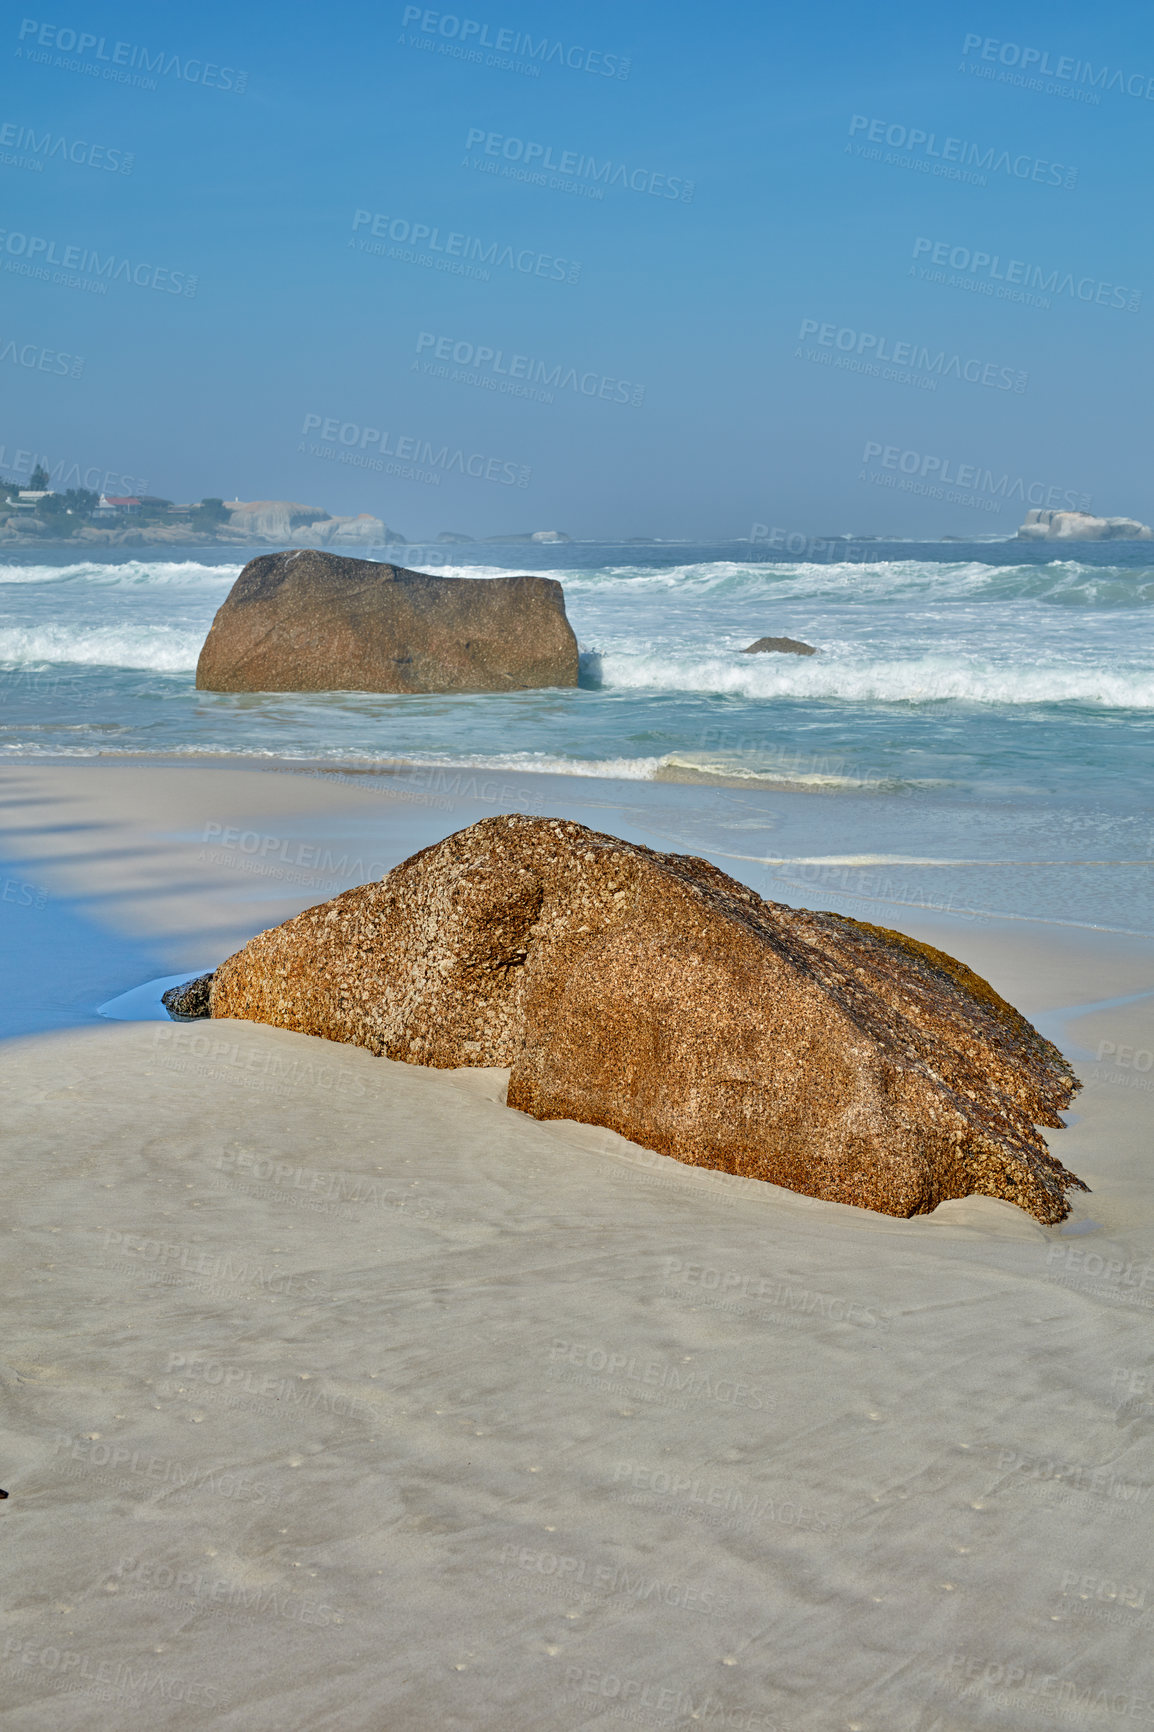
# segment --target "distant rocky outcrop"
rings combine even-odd
[[[546,544],[571,542],[571,538],[568,534],[555,530],[541,530],[533,532],[525,532],[485,537],[486,542],[509,544],[528,543]]]
[[[248,541],[259,540],[305,547],[340,546],[382,546],[390,543],[403,543],[404,538],[391,531],[379,517],[365,512],[351,516],[330,515],[322,509],[287,501],[265,501],[228,504],[230,529],[241,532]]]
[[[462,533],[445,531],[439,533],[436,539],[438,543],[449,543],[456,544],[473,542],[476,538]]]
[[[1140,540],[1154,540],[1154,530],[1135,519],[1124,517],[1100,517],[1081,511],[1030,509],[1017,533],[1019,540],[1080,540],[1093,541],[1113,539]]]
[[[561,584],[534,574],[485,579],[448,578],[310,549],[259,556],[246,565],[215,617],[197,663],[197,688],[224,691],[304,691],[349,690],[388,692],[504,691],[578,684],[578,647],[566,614]]]
[[[303,525],[293,530],[289,536],[278,538],[299,546],[358,546],[367,547],[403,543],[405,539],[389,529],[380,518],[368,513],[362,513],[351,517],[335,516],[321,522]]]
[[[784,653],[808,656],[818,653],[814,647],[797,640],[786,637],[762,637],[746,647],[742,653],[750,654],[757,653]]]
[[[94,546],[245,545],[368,547],[404,544],[406,538],[371,513],[334,517],[320,508],[289,501],[265,500],[227,503],[222,521],[198,528],[194,507],[171,507],[166,517],[149,516],[141,521],[130,515],[108,521],[72,522],[64,535],[60,521],[50,521],[26,510],[0,521],[0,543],[41,540],[83,543]]]
[[[312,507],[289,501],[269,500],[226,503],[225,509],[229,512],[229,526],[251,537],[257,536],[282,542],[289,540],[296,529],[329,521],[329,514],[319,507]]]
[[[598,1124],[679,1161],[776,1183],[806,1194],[899,1216],[928,1212],[943,1200],[978,1193],[1010,1200],[1048,1224],[1067,1216],[1066,1191],[1087,1188],[1049,1152],[1035,1125],[1056,1126],[1078,1083],[1057,1050],[963,963],[900,934],[844,917],[767,903],[703,859],[659,853],[568,822],[513,815],[487,819],[411,857],[379,882],[353,889],[253,939],[216,971],[211,992],[212,1017],[246,1019],[356,1044],[396,1060],[436,1067],[509,1066],[508,1105],[541,1119],[564,1118]]]

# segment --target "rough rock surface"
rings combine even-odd
[[[763,637],[746,647],[742,653],[789,653],[807,656],[817,654],[816,649],[801,641],[785,637]]]
[[[211,1016],[210,995],[214,974],[211,972],[189,980],[178,986],[171,988],[162,995],[162,1002],[173,1019],[196,1019]]]
[[[762,899],[702,859],[654,852],[566,821],[512,815],[487,819],[409,858],[379,882],[357,887],[258,936],[215,971],[211,1014],[260,1021],[366,1047],[390,1058],[437,1067],[511,1066],[508,1105],[540,1118],[568,1118],[600,1125],[680,1161],[767,1180],[811,1195],[902,1216],[928,1211],[945,1199],[980,1193],[1011,1200],[1047,1223],[1066,1217],[1065,1190],[1086,1188],[1050,1154],[1035,1124],[1055,1125],[1078,1084],[1062,1056],[982,980],[953,958],[902,935],[833,914],[794,910]]]
[[[216,615],[198,660],[197,688],[226,691],[303,691],[348,690],[392,692],[503,691],[577,684],[578,648],[566,616],[561,583],[547,577],[524,575],[478,580],[439,577],[390,565],[308,549],[257,556],[246,565]]]

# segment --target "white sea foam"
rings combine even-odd
[[[709,694],[764,701],[778,698],[921,704],[954,701],[1015,706],[1068,702],[1107,708],[1154,709],[1154,668],[1120,664],[1119,656],[1107,667],[1088,659],[1050,659],[1025,666],[1020,659],[995,660],[956,650],[948,654],[901,657],[869,657],[828,650],[816,657],[747,656],[731,651],[705,655],[661,649],[643,651],[618,648],[582,652],[583,678],[609,692]],[[171,673],[194,672],[208,622],[158,620],[151,611],[149,617],[124,617],[105,626],[86,621],[0,626],[0,668],[17,669],[67,664]],[[514,767],[520,758],[514,753],[507,761]]]
[[[204,637],[203,630],[187,630],[160,623],[122,623],[101,627],[44,624],[37,627],[0,626],[0,667],[21,669],[65,664],[174,673],[194,671]]]
[[[617,566],[594,570],[557,571],[567,594],[607,600],[660,594],[690,600],[763,600],[772,606],[795,600],[828,603],[915,602],[924,597],[936,603],[964,601],[1005,603],[1017,600],[1086,607],[1148,606],[1154,604],[1154,554],[1149,565],[1139,568],[1085,565],[1073,560],[1057,560],[1044,564],[993,566],[974,561],[943,563],[922,561],[741,563],[719,562],[663,568]]]
[[[208,565],[192,561],[133,560],[117,564],[83,561],[67,566],[0,564],[0,585],[9,584],[15,585],[89,583],[105,588],[166,586],[183,587],[209,585],[226,589],[235,581],[242,568],[241,564]]]
[[[509,577],[518,574],[509,567],[490,566],[479,564],[472,565],[442,564],[435,560],[423,561],[418,557],[406,568],[440,577],[482,579]],[[557,575],[552,573],[542,573],[541,575]]]
[[[752,787],[783,788],[827,792],[839,791],[892,792],[909,785],[898,778],[865,772],[857,775],[828,768],[828,759],[813,758],[807,763],[795,753],[793,763],[776,759],[767,751],[757,753],[679,752],[668,753],[660,761],[654,777],[659,780],[748,784]]]
[[[747,759],[715,754],[667,754],[662,757],[580,759],[534,752],[457,754],[436,758],[419,755],[386,758],[344,747],[179,745],[160,751],[67,742],[57,731],[49,743],[15,740],[0,742],[0,753],[19,756],[244,759],[322,768],[324,773],[345,771],[358,775],[378,775],[402,786],[414,780],[424,794],[483,798],[514,798],[521,792],[507,779],[512,776],[549,775],[582,779],[743,786],[779,791],[893,793],[906,784],[867,776],[838,775],[773,764],[751,767]],[[765,828],[763,816],[750,823],[750,828]],[[742,828],[730,821],[727,828]]]
[[[1076,703],[1115,708],[1154,709],[1154,670],[1053,662],[1027,666],[1008,661],[1003,664],[959,654],[871,660],[825,655],[814,657],[707,655],[607,651],[586,653],[586,668],[607,690],[709,693],[752,699],[788,698],[919,704],[951,700],[1015,706],[1048,703]]]
[[[489,753],[455,754],[450,758],[406,754],[403,765],[423,770],[474,770],[487,772],[553,774],[590,778],[607,778],[631,780],[651,780],[665,760],[658,757],[611,757],[600,760],[573,758],[541,752],[522,751]]]
[[[393,786],[447,793],[514,805],[539,777],[568,778],[573,797],[593,806],[641,783],[708,783],[730,829],[737,810],[774,802],[775,791],[817,795],[967,797],[978,787],[1003,800],[1062,791],[1097,801],[1140,781],[1146,750],[1143,723],[1154,714],[1154,639],[1148,629],[1154,563],[1093,565],[1074,558],[1012,567],[897,559],[872,565],[718,560],[654,570],[623,548],[599,571],[556,568],[583,652],[580,690],[498,694],[196,693],[192,676],[205,634],[245,558],[157,557],[151,548],[119,563],[79,548],[0,566],[0,751],[5,755],[254,758],[385,773]],[[428,550],[428,568],[450,577],[506,576],[485,548]],[[757,636],[783,634],[806,640],[821,652],[810,658],[740,653]],[[528,549],[521,570],[540,569],[540,550]],[[420,568],[420,548],[395,555]],[[666,800],[657,788],[632,798]]]

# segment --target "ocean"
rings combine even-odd
[[[784,560],[749,544],[481,545],[376,549],[370,556],[461,577],[537,570],[560,578],[581,651],[580,687],[497,696],[213,694],[194,690],[196,657],[213,616],[244,562],[236,549],[5,552],[0,572],[0,749],[8,758],[176,757],[275,759],[400,774],[431,788],[451,769],[507,780],[518,773],[715,788],[718,823],[773,870],[761,893],[856,912],[862,873],[875,888],[863,900],[967,910],[995,918],[1041,917],[1125,931],[1154,931],[1148,889],[1154,834],[1150,797],[1154,716],[1154,547],[1140,543],[1083,544],[1071,549],[1013,542],[853,544],[853,559],[826,542],[821,558]],[[764,635],[796,637],[817,647],[817,656],[743,655],[743,646]],[[804,853],[786,859],[801,795],[807,796]]]

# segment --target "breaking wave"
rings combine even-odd
[[[813,658],[776,655],[750,657],[724,653],[704,656],[663,652],[636,653],[587,651],[583,657],[583,676],[606,690],[712,694],[755,700],[784,698],[918,704],[952,701],[1013,706],[1069,702],[1107,708],[1154,709],[1154,670],[1056,661],[1036,665],[1004,664],[958,654],[853,660],[826,653]]]

